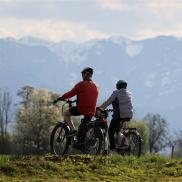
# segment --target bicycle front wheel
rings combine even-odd
[[[61,156],[62,156],[67,153],[69,145],[69,141],[67,137],[67,136],[69,132],[69,131],[66,125],[64,125],[66,124],[61,122],[57,124],[52,131],[50,141],[50,145],[51,151],[54,155]]]
[[[123,155],[133,155],[139,157],[140,157],[141,153],[141,140],[140,136],[139,136],[134,132],[129,132],[125,138],[124,146],[123,147],[125,148],[123,153],[125,154]]]

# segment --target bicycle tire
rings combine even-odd
[[[129,131],[125,137],[125,143],[126,147],[128,145],[130,150],[123,152],[124,155],[133,155],[139,157],[141,156],[141,137],[136,133],[137,132]]]
[[[57,156],[61,156],[65,155],[68,151],[70,141],[69,140],[67,137],[68,133],[69,133],[69,129],[67,125],[64,124],[66,123],[60,122],[53,128],[51,135],[50,142],[51,153]],[[61,134],[60,132],[63,132],[63,138],[60,138],[60,134]],[[58,132],[59,137],[55,138],[56,132]],[[58,151],[61,150],[61,146],[58,145],[58,144],[62,145],[63,143],[63,147],[62,151]],[[54,144],[55,144],[56,141],[57,145],[57,149],[56,148]],[[61,140],[64,139],[65,139],[65,141]],[[60,131],[59,130],[60,128]]]
[[[83,152],[86,154],[101,154],[102,152],[103,136],[103,134],[101,128],[97,125],[91,124],[87,126],[86,135],[85,134],[84,144],[84,148]],[[94,146],[94,144],[95,146],[97,141],[97,147],[94,152],[93,150],[92,150]]]

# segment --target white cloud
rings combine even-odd
[[[114,10],[119,10],[119,11],[124,9],[124,5],[120,2],[122,1],[116,0],[100,0],[101,7],[104,8]]]
[[[181,22],[182,16],[182,0],[153,0],[151,1],[139,0],[74,0],[63,1],[61,0],[28,0],[24,1],[20,0],[0,0],[0,36],[3,37],[7,36],[20,37],[29,35],[56,41],[60,40],[83,41],[90,39],[100,38],[104,38],[115,35],[123,36],[128,38],[137,40],[160,35],[172,35],[182,37],[182,26]]]
[[[142,4],[145,4],[145,8],[146,7],[149,9],[154,10],[158,11],[157,10],[165,8],[165,9],[168,8],[170,8],[167,10],[174,8],[181,8],[182,6],[182,1],[180,0],[161,0],[160,2],[157,0],[152,0],[154,1],[149,1]]]
[[[144,28],[139,30],[139,29],[135,32],[136,33],[130,36],[131,37],[136,40],[142,40],[140,39],[150,38],[162,35],[166,36],[170,36],[172,35],[178,37],[182,37],[182,26],[181,24],[177,24],[175,25],[174,23],[174,26],[167,29],[167,27],[163,26],[165,27],[158,27],[158,26],[157,24],[155,28],[154,24],[151,28],[151,29],[144,27]]]
[[[0,0],[0,2],[12,2],[12,0]]]
[[[63,21],[42,20],[41,21],[33,20],[29,20],[19,19],[12,17],[13,18],[8,18],[0,19],[0,35],[1,37],[5,37],[9,36],[19,38],[25,36],[29,36],[29,35],[37,37],[54,41],[66,40],[79,41],[83,41],[95,38],[104,38],[108,37],[108,35],[104,33],[97,30],[91,29],[88,26],[84,25],[86,24]]]
[[[15,37],[15,36],[14,32],[8,30],[3,27],[0,27],[0,35],[3,37]]]
[[[141,11],[145,9],[145,10],[153,12],[161,13],[159,10],[163,9],[167,11],[169,11],[169,9],[178,9],[182,8],[182,1],[178,0],[162,0],[160,1],[156,0],[148,1],[134,0],[136,1],[128,0],[101,0],[99,1],[102,8],[109,9],[115,11],[115,10],[122,11],[128,11],[132,10]]]

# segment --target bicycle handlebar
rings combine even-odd
[[[64,106],[65,104],[69,104],[69,107],[72,107],[72,103],[74,103],[78,100],[73,100],[73,101],[69,99],[63,101],[66,102],[62,105]]]
[[[113,109],[106,109],[103,111],[109,112],[113,112]]]
[[[104,109],[104,110],[98,107],[96,109],[101,111],[101,112],[105,111],[106,112],[113,112],[113,109]]]
[[[63,101],[69,104],[75,103],[77,100],[73,100],[73,101],[69,99]]]
[[[113,112],[113,109],[108,109],[102,110],[101,108],[97,107],[95,117],[97,118],[101,118],[101,119],[103,118],[107,118],[108,117],[108,113],[111,112]]]

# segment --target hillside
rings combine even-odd
[[[182,160],[172,160],[167,158],[156,156],[144,156],[140,158],[130,157],[124,157],[116,155],[104,156],[100,156],[78,155],[60,158],[48,155],[46,156],[0,156],[0,181],[39,181],[68,181],[72,182],[81,181],[105,181],[109,182],[114,181],[156,181],[182,181]]]

